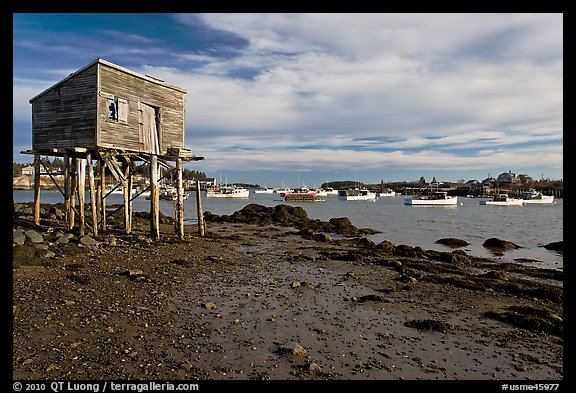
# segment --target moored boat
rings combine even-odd
[[[271,194],[275,191],[274,190],[273,188],[266,187],[268,188],[262,188],[254,190],[254,193],[257,194]]]
[[[392,196],[396,196],[396,192],[394,190],[390,189],[387,189],[382,192],[378,193],[378,196],[381,197]]]
[[[249,198],[249,190],[245,188],[232,185],[230,186],[224,186],[220,187],[210,188],[206,190],[206,196],[210,198]]]
[[[320,198],[318,194],[314,191],[310,191],[306,192],[301,192],[285,193],[284,198],[284,202],[325,202],[325,200]]]
[[[339,200],[352,201],[376,201],[376,193],[372,192],[365,188],[361,189],[355,188],[357,189],[345,190],[339,190],[338,195]]]
[[[554,196],[543,195],[542,193],[534,189],[530,189],[530,190],[521,194],[521,197],[523,201],[523,204],[551,204],[554,200]]]
[[[486,205],[507,206],[523,206],[523,200],[519,198],[515,198],[509,197],[508,193],[498,193],[491,199],[486,200],[482,200],[478,203],[481,205]]]
[[[441,191],[429,191],[427,194],[418,196],[410,196],[405,198],[404,204],[407,205],[437,206],[453,206],[458,205],[457,196],[451,196],[447,195],[447,192]]]

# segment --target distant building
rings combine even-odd
[[[22,168],[22,175],[32,175],[32,177],[35,173],[34,167],[32,166],[27,166]],[[42,166],[40,166],[40,172],[41,174],[45,174],[47,173],[45,168]]]
[[[500,184],[505,185],[516,184],[521,183],[521,178],[517,175],[515,174],[510,171],[507,173],[502,173],[498,176],[497,180]]]

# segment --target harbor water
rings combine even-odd
[[[563,270],[563,253],[547,250],[542,245],[563,240],[563,199],[557,197],[553,203],[546,205],[502,206],[479,205],[479,198],[458,197],[458,206],[437,207],[404,205],[404,196],[383,196],[374,201],[342,201],[336,196],[325,196],[325,202],[307,203],[290,203],[291,206],[299,206],[305,209],[309,218],[325,221],[337,217],[348,217],[356,227],[373,229],[381,232],[367,237],[376,243],[387,240],[395,244],[403,244],[441,251],[450,251],[454,249],[437,243],[437,239],[453,237],[467,241],[469,245],[461,249],[474,256],[492,258],[506,262],[521,261],[521,263],[538,267]],[[207,198],[202,191],[203,210],[218,215],[229,215],[249,204],[254,203],[270,207],[285,203],[278,194],[255,194],[251,192],[248,199]],[[485,240],[493,237],[512,242],[522,247],[496,255],[482,245]],[[195,192],[190,192],[190,198],[184,201],[185,224],[195,224],[197,220]],[[43,191],[41,193],[41,203],[63,203],[63,198],[59,191]],[[133,211],[150,211],[150,201],[141,196],[133,200]],[[13,190],[14,202],[33,202],[33,192]],[[174,212],[174,201],[160,200],[160,211],[165,215],[173,217]],[[107,205],[122,204],[122,195],[114,194],[107,197]],[[209,222],[205,230],[210,231]],[[90,201],[87,194],[85,201]]]

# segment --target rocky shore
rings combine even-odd
[[[161,240],[151,241],[147,213],[134,214],[132,235],[123,234],[121,212],[110,218],[108,230],[96,238],[63,231],[62,205],[42,205],[41,226],[33,226],[32,204],[15,204],[13,223],[13,378],[19,380],[113,379],[118,380],[401,380],[563,380],[563,272],[467,255],[458,239],[438,239],[455,247],[453,252],[440,252],[386,241],[376,244],[362,236],[374,231],[354,227],[346,217],[327,221],[309,220],[304,209],[283,205],[268,207],[252,204],[229,216],[218,216],[206,212],[207,234],[198,239],[195,227],[186,227],[186,240],[175,238],[171,217],[161,218]],[[503,252],[515,245],[497,238],[487,240],[487,247],[498,247]],[[562,242],[552,245],[561,250]]]

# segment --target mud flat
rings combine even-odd
[[[273,211],[254,207],[231,218],[208,215],[207,237],[197,238],[194,227],[186,227],[186,240],[176,240],[170,220],[164,218],[160,242],[149,239],[145,214],[134,218],[134,233],[126,236],[112,218],[110,229],[96,240],[63,233],[56,213],[43,219],[39,228],[31,226],[32,218],[21,205],[15,213],[13,259],[13,378],[17,380],[111,380],[534,380],[563,381],[563,272],[473,257],[462,251],[440,252],[386,242],[375,244],[362,237],[336,236],[348,223],[341,219],[328,223],[307,223],[300,210]]]

